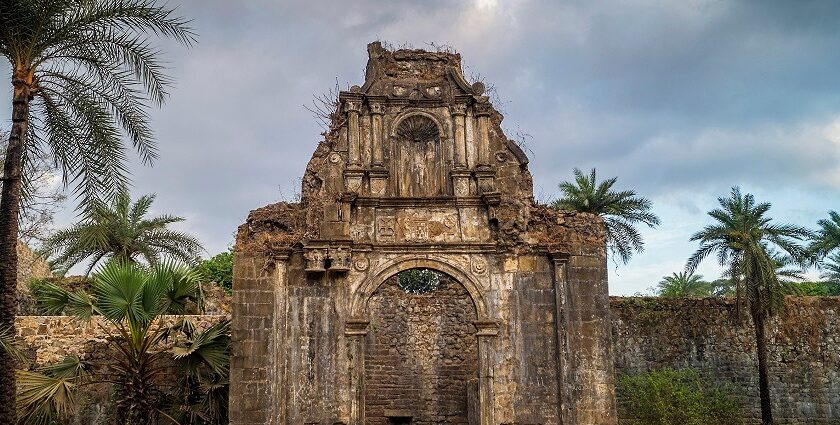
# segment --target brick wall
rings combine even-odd
[[[387,280],[370,299],[371,320],[366,348],[366,394],[365,398],[366,424],[383,425],[388,423],[388,416],[412,417],[412,424],[468,424],[468,387],[477,377],[477,344],[473,322],[476,318],[475,308],[466,288],[447,276],[442,275],[437,290],[424,294],[409,294],[398,288],[396,276]]]

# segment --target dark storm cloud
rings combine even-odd
[[[212,252],[222,249],[250,209],[293,194],[321,130],[303,105],[338,82],[342,87],[362,83],[366,44],[375,39],[424,48],[428,42],[450,45],[462,53],[467,75],[479,75],[497,88],[507,130],[527,133],[537,189],[550,198],[558,181],[569,178],[571,167],[597,167],[605,175],[616,175],[648,196],[665,200],[674,192],[742,184],[840,188],[838,151],[840,144],[840,101],[837,88],[840,57],[840,2],[635,1],[576,2],[483,0],[474,2],[438,1],[193,1],[183,1],[179,11],[193,20],[201,42],[190,50],[164,44],[178,84],[168,105],[153,114],[162,156],[154,168],[134,167],[136,193],[158,192],[158,210],[187,215],[189,228],[199,234]]]

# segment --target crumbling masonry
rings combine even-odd
[[[586,214],[560,213],[535,203],[526,154],[500,130],[501,116],[490,104],[482,83],[465,81],[458,54],[417,50],[386,51],[379,43],[371,43],[364,85],[341,93],[332,124],[304,171],[301,202],[273,204],[253,211],[238,231],[234,271],[233,338],[230,402],[231,424],[429,424],[433,423],[492,424],[616,424],[615,395],[604,236],[600,218]],[[421,294],[402,291],[393,276],[414,268],[433,269],[443,276],[436,290]]]

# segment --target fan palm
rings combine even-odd
[[[179,388],[174,399],[178,401],[172,410],[172,416],[182,424],[228,423],[229,362],[230,354],[230,321],[223,321],[207,329],[200,334],[187,330],[187,344],[174,347],[172,351],[175,359],[179,361],[182,377]]]
[[[669,276],[665,276],[658,284],[659,292],[659,296],[673,298],[680,297],[703,296],[707,296],[711,295],[711,286],[709,282],[704,281],[702,275],[690,274],[686,272],[676,272]]]
[[[139,264],[112,260],[93,275],[92,294],[79,290],[68,292],[57,286],[49,284],[38,293],[38,303],[47,312],[71,314],[80,320],[88,320],[94,316],[100,316],[109,323],[112,333],[108,339],[110,361],[102,373],[93,374],[91,380],[116,383],[117,393],[117,411],[120,423],[131,424],[155,423],[161,417],[172,419],[182,407],[170,410],[172,395],[186,385],[173,383],[162,384],[173,380],[166,378],[166,362],[172,356],[182,364],[187,373],[181,375],[183,380],[192,379],[193,388],[200,388],[208,382],[226,382],[229,344],[229,326],[224,322],[201,333],[195,332],[193,324],[183,320],[171,326],[165,326],[162,316],[166,314],[183,314],[187,301],[200,302],[200,274],[193,268],[168,261],[160,263],[147,270]],[[189,339],[188,347],[176,347],[172,354],[161,348],[161,343],[175,333],[184,333]],[[200,396],[190,393],[189,400],[203,400]]]
[[[156,196],[147,194],[132,203],[126,191],[120,191],[109,205],[95,200],[86,210],[82,219],[78,224],[56,232],[45,243],[43,249],[46,255],[55,257],[50,259],[56,267],[66,270],[84,261],[90,260],[86,271],[90,272],[100,261],[111,258],[133,262],[141,258],[151,265],[159,263],[162,254],[187,263],[195,262],[203,248],[196,238],[188,234],[169,229],[168,225],[183,221],[182,217],[167,215],[145,218]]]
[[[762,418],[764,424],[772,423],[767,364],[767,343],[765,333],[765,322],[781,307],[787,286],[778,272],[780,263],[779,258],[770,250],[776,250],[801,263],[807,256],[807,250],[798,243],[812,235],[806,228],[787,224],[773,224],[767,216],[771,203],[756,203],[752,194],[742,194],[738,187],[733,187],[729,198],[718,198],[720,207],[707,213],[717,222],[692,235],[690,241],[700,241],[699,249],[687,260],[686,273],[693,273],[706,256],[716,253],[719,264],[727,268],[727,275],[735,282],[738,310],[740,315],[741,291],[743,286],[755,330]],[[787,271],[781,275],[790,275]]]
[[[34,371],[20,370],[16,372],[19,385],[17,398],[19,413],[18,423],[28,425],[51,425],[65,421],[71,417],[76,407],[76,390],[87,374],[87,365],[83,364],[78,357],[70,356],[55,364],[39,368]]]
[[[195,39],[187,21],[174,15],[173,10],[152,0],[7,0],[0,3],[0,53],[11,65],[12,101],[11,127],[4,159],[0,200],[0,326],[13,327],[16,297],[17,259],[15,251],[21,200],[31,182],[29,173],[33,159],[48,153],[67,183],[74,185],[76,194],[84,201],[107,197],[127,181],[126,147],[121,138],[125,135],[146,164],[157,156],[148,122],[147,105],[164,103],[170,82],[158,58],[159,52],[149,41],[148,34],[171,38],[188,45]],[[0,423],[13,423],[15,412],[15,378],[13,360],[0,352]]]
[[[643,238],[636,228],[636,224],[642,223],[652,228],[660,224],[659,218],[650,211],[652,204],[650,200],[636,196],[635,192],[630,190],[622,191],[614,191],[613,187],[617,180],[616,176],[598,183],[596,179],[596,169],[592,169],[589,175],[585,175],[579,168],[573,168],[575,182],[566,181],[558,184],[563,196],[552,204],[557,209],[590,213],[599,215],[604,219],[606,231],[607,244],[612,254],[620,259],[624,264],[628,263],[634,252],[641,253],[644,248]]]

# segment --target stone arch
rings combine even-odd
[[[489,314],[481,286],[473,276],[462,271],[460,267],[441,257],[413,257],[400,259],[380,266],[377,270],[373,270],[357,289],[353,292],[351,304],[351,316],[357,318],[363,318],[367,316],[367,305],[370,298],[387,279],[403,271],[418,268],[427,268],[447,274],[461,284],[468,292],[473,302],[479,320],[487,319]]]

